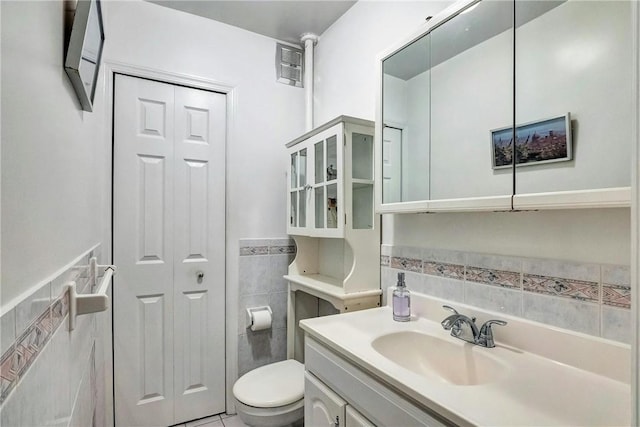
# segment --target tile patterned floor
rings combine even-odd
[[[240,419],[236,414],[232,416],[225,414],[222,414],[213,416],[196,420],[183,424],[176,425],[175,427],[248,427]]]

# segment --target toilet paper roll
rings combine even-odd
[[[252,311],[252,324],[250,328],[253,331],[257,331],[267,329],[271,327],[272,322],[272,318],[271,313],[267,310],[262,310],[258,311]]]

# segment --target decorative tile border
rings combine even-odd
[[[629,309],[631,308],[631,291],[630,287],[615,285],[603,284],[602,292],[603,296],[602,300],[603,304],[611,306]]]
[[[269,254],[269,246],[255,246],[251,247],[244,247],[240,248],[240,256],[262,255],[266,255]]]
[[[296,245],[289,239],[241,239],[240,242],[239,255],[242,256],[270,255],[291,254],[296,254]]]
[[[467,267],[465,277],[467,281],[509,288],[520,289],[520,273],[516,272],[496,270],[476,267]]]
[[[52,300],[34,320],[22,331],[16,331],[18,334],[15,340],[0,358],[0,408],[21,378],[26,374],[41,352],[57,330],[64,324],[69,311],[69,291],[65,289],[60,296]],[[42,286],[51,288],[51,284],[62,280],[67,281],[70,277],[74,278],[79,289],[85,289],[88,284],[88,274],[81,272],[88,271],[88,261],[95,253],[91,251],[73,266],[68,269],[52,281]],[[25,301],[40,293],[41,288],[28,297]],[[15,315],[15,310],[11,310],[11,314]]]
[[[422,273],[422,260],[418,259],[409,258],[401,257],[391,257],[391,261],[390,263],[391,267],[408,271],[413,272]]]
[[[545,294],[555,296],[566,297],[584,301],[599,302],[599,284],[595,282],[575,280],[543,276],[528,274],[524,274],[523,279],[523,290],[529,292]]]
[[[512,289],[520,289],[529,292],[593,302],[600,302],[600,296],[602,293],[602,304],[625,308],[630,308],[630,286],[623,284],[603,284],[601,292],[599,282],[533,274],[472,266],[411,258],[381,255],[380,260],[380,266],[386,267],[463,281],[470,283],[477,283],[502,287]],[[626,271],[629,267],[602,265],[602,270],[618,272],[618,276],[623,276],[617,270]],[[548,260],[542,260],[530,259],[531,262],[548,262]],[[583,264],[589,268],[593,268],[593,264]],[[553,263],[562,263],[557,260]]]
[[[296,249],[295,245],[288,245],[284,246],[270,246],[269,249],[269,254],[294,254],[296,253]]]
[[[416,291],[470,304],[485,304],[490,300],[498,311],[507,311],[504,307],[509,307],[512,314],[528,319],[628,343],[630,336],[630,325],[624,319],[630,315],[631,297],[630,270],[629,266],[577,262],[553,259],[529,258],[457,251],[425,247],[421,248],[381,245],[386,254],[396,254],[396,256],[381,255],[380,264],[383,269],[394,269],[423,274],[414,284]],[[394,274],[382,274],[387,278],[382,284],[383,290],[395,285],[389,278]],[[570,320],[563,310],[569,308],[575,311]],[[495,288],[482,288],[482,298],[477,299],[481,285],[489,285]],[[596,326],[585,329],[583,321]],[[606,333],[615,329],[616,335]],[[610,318],[614,310],[617,317]],[[550,298],[541,298],[536,295],[543,295]],[[607,309],[614,306],[616,310]]]
[[[17,381],[18,377],[15,362],[15,343],[11,348],[4,353],[0,359],[0,403],[3,402],[13,389]]]
[[[465,271],[465,266],[461,265],[438,262],[425,261],[423,267],[423,273],[425,274],[455,279],[462,280],[464,279]]]

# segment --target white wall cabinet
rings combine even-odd
[[[286,144],[289,152],[290,168],[288,183],[288,216],[287,233],[293,235],[343,238],[349,230],[371,230],[375,228],[373,202],[374,179],[373,166],[373,122],[342,116]]]
[[[631,157],[632,142],[638,137],[633,125],[637,112],[633,78],[638,52],[633,46],[632,2],[537,2],[460,0],[432,18],[422,29],[380,55],[380,84],[376,120],[376,211],[383,213],[453,211],[506,211],[513,210],[630,207]],[[597,61],[590,60],[596,48],[599,52]]]
[[[426,408],[418,406],[408,397],[400,394],[359,366],[354,365],[320,342],[307,335],[305,339],[305,427],[334,426],[337,416],[341,426],[353,427],[358,426],[368,427],[375,426],[403,426],[440,427],[457,425],[443,418]]]
[[[301,360],[304,351],[302,333],[297,326],[299,319],[321,315],[318,301],[297,295],[298,291],[328,302],[339,312],[351,311],[380,306],[380,216],[374,212],[374,122],[346,116],[341,116],[287,143],[289,163],[287,232],[296,240],[297,252],[285,278],[289,283],[289,309],[288,314],[289,356]]]

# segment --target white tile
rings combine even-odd
[[[508,314],[517,316],[521,316],[522,311],[521,306],[522,293],[518,290],[516,290],[470,282],[465,282],[465,303],[474,306],[484,309]]]
[[[418,283],[419,286],[414,286],[415,290],[422,293],[451,301],[464,302],[464,282],[461,280],[452,279],[443,277],[431,276],[427,276],[419,275],[423,277],[423,281]]]
[[[288,292],[279,292],[277,293],[273,293],[269,295],[269,304],[271,308],[273,313],[272,320],[272,327],[275,329],[286,328],[287,312]]]
[[[70,364],[70,336],[66,329],[66,325],[62,325],[54,334],[44,351],[50,351],[54,364],[51,368],[51,379],[55,388],[55,395],[53,396],[54,406],[54,425],[59,426],[67,426],[71,417],[73,397],[71,392],[69,379],[71,367]]]
[[[381,247],[381,255],[387,256],[391,256],[392,254],[392,250],[393,246],[391,245],[386,244],[382,244]]]
[[[394,246],[392,249],[392,257],[398,257],[407,258],[421,260],[422,258],[422,252],[423,252],[422,248],[416,247]]]
[[[602,337],[629,344],[631,340],[631,311],[632,310],[606,306],[602,305]]]
[[[600,266],[596,264],[580,263],[562,260],[542,259],[535,259],[531,258],[523,260],[523,273],[560,278],[596,282],[600,282]]]
[[[294,257],[292,254],[275,254],[268,256],[269,268],[269,285],[268,292],[272,293],[275,292],[286,292],[288,289],[288,282],[282,277],[288,273],[288,269]]]
[[[626,266],[606,265],[602,265],[602,284],[609,284],[627,287],[630,287],[631,280],[630,279],[630,267]]]
[[[186,427],[223,427],[223,424],[219,415],[213,416],[191,421],[185,424]]]
[[[507,271],[520,273],[522,269],[522,258],[498,255],[493,255],[473,253],[468,253],[466,260],[466,265],[476,267],[495,270]]]
[[[243,423],[239,416],[236,415],[228,418],[224,418],[222,421],[224,425],[224,427],[248,427],[247,425]]]
[[[270,265],[270,256],[266,255],[260,255],[258,256],[245,256],[239,257],[239,296],[264,293],[268,293],[271,288]]]
[[[464,265],[465,261],[465,253],[458,251],[445,249],[425,248],[423,252],[423,260],[431,262],[438,262],[442,263]]]
[[[381,267],[381,278],[382,300],[382,307],[387,305],[388,288],[395,286],[395,282],[397,275],[398,270],[388,267]]]
[[[4,354],[7,349],[9,349],[14,342],[16,337],[15,326],[16,328],[16,317],[15,308],[8,312],[3,315],[0,320],[0,355]]]
[[[17,305],[16,309],[16,335],[20,336],[32,322],[38,318],[49,307],[51,300],[51,284],[47,283],[38,290]]]
[[[523,317],[527,319],[567,329],[592,335],[598,336],[600,331],[600,318],[599,314],[600,308],[598,304],[585,302],[579,300],[566,298],[560,298],[544,295],[534,294],[526,292],[523,295]]]

